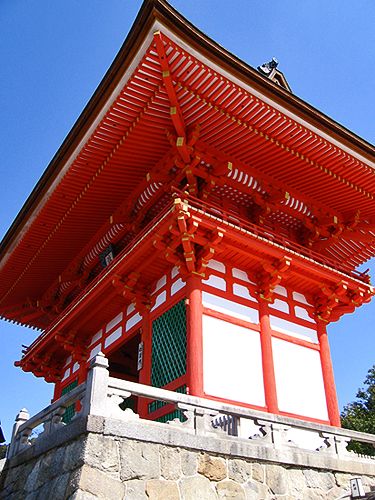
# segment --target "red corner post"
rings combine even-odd
[[[268,305],[264,299],[260,299],[259,304],[260,325],[261,331],[260,335],[262,356],[263,376],[266,406],[268,411],[275,414],[279,413],[277,398],[276,384],[273,359],[272,343],[272,339]]]
[[[323,379],[325,391],[328,415],[330,424],[334,426],[341,427],[340,415],[336,391],[329,344],[328,337],[325,324],[321,321],[317,321],[317,328],[318,336],[320,347],[320,355]]]
[[[151,385],[152,352],[152,324],[150,316],[150,312],[146,307],[142,312],[142,325],[141,340],[143,343],[143,365],[139,373],[139,383],[147,385]],[[143,398],[138,398],[138,405],[137,409],[139,414],[141,418],[147,418],[148,412],[148,404],[150,400]]]
[[[203,386],[203,348],[202,325],[202,309],[203,311],[202,301],[201,278],[197,275],[191,274],[187,279],[186,283],[187,291],[187,385],[189,389],[189,394],[201,397],[204,395]]]

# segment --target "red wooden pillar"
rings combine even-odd
[[[272,342],[271,328],[270,325],[268,305],[266,301],[261,299],[259,302],[260,325],[261,331],[260,335],[261,343],[263,376],[266,406],[269,412],[277,414],[279,412],[277,398],[276,384],[273,359]]]
[[[147,385],[151,385],[152,352],[152,325],[150,316],[150,312],[147,308],[142,311],[142,325],[141,342],[143,342],[143,364],[142,368],[139,372],[139,383]],[[141,418],[146,418],[148,411],[148,406],[149,400],[141,397],[138,401],[138,406],[137,410]]]
[[[202,325],[202,303],[201,278],[193,274],[188,277],[186,282],[187,294],[187,383],[189,394],[202,397],[204,395],[203,386],[203,348]]]
[[[53,397],[51,401],[51,403],[52,403],[58,399],[61,395],[61,381],[59,381],[55,383]]]
[[[325,324],[321,321],[317,321],[317,328],[318,336],[320,347],[320,355],[323,379],[325,391],[328,415],[329,419],[331,425],[340,427],[341,425],[339,409],[336,392],[335,384],[329,345],[328,337]]]

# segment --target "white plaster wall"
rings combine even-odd
[[[309,328],[305,326],[300,325],[291,321],[280,318],[271,314],[270,315],[270,325],[273,330],[281,332],[289,335],[294,337],[309,341],[313,343],[318,343],[317,331],[313,328]]]
[[[257,324],[259,323],[259,314],[257,310],[246,306],[218,296],[207,292],[202,292],[202,298],[203,306],[223,313],[233,317],[241,319]]]
[[[206,394],[245,403],[261,406],[265,405],[262,369],[260,337],[258,332],[203,314],[203,349],[204,371],[204,390]]]
[[[279,410],[317,419],[328,420],[326,401],[321,367],[320,356],[318,351],[289,342],[281,339],[273,338],[272,342],[275,372],[278,402]]]

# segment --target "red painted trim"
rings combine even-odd
[[[155,420],[175,410],[176,406],[172,403],[168,403],[163,406],[150,413],[146,414],[147,415],[147,419],[151,420]],[[147,403],[146,408],[148,408],[148,404],[154,401],[155,400],[145,400]]]
[[[230,301],[235,302],[255,310],[259,310],[259,302],[255,302],[244,298],[238,295],[236,295],[231,292],[222,290],[202,283],[202,291],[225,299]],[[242,284],[241,282],[237,284]]]
[[[337,427],[341,427],[340,415],[336,391],[329,344],[328,337],[325,324],[319,320],[318,325],[318,336],[320,344],[320,355],[322,370],[327,406],[328,415],[329,415],[330,424]]]
[[[268,411],[275,414],[279,413],[278,407],[276,385],[273,357],[272,344],[272,334],[270,324],[268,306],[265,301],[261,300],[259,303],[259,311],[261,331],[260,339],[261,339],[262,360],[265,397],[266,404]]]
[[[187,286],[186,290],[187,294],[187,383],[189,394],[201,397],[203,394],[203,348],[202,325],[202,301],[201,278],[195,275],[190,275],[187,279]]]
[[[172,381],[166,385],[162,387],[163,389],[168,390],[174,391],[178,388],[186,384],[187,382],[187,376],[185,373],[178,378]]]
[[[245,320],[232,316],[226,314],[203,306],[202,311],[204,315],[208,315],[227,322],[255,331],[260,332],[260,326]]]
[[[176,409],[175,405],[171,403],[168,403],[164,406],[150,413],[148,411],[148,404],[156,400],[147,398],[142,398],[145,406],[145,412],[146,418],[154,420]],[[173,391],[186,384],[187,378],[185,374],[165,386],[161,387],[166,390]]]
[[[278,338],[292,343],[304,347],[314,350],[320,351],[320,345],[295,337],[293,337],[284,333],[273,330],[272,331],[272,337]]]
[[[269,307],[269,314],[279,318],[315,331],[318,329],[316,323],[307,321],[302,318],[298,317],[294,314],[293,306],[292,306],[286,301],[285,301],[289,306],[290,312],[288,313],[278,310],[272,307]]]

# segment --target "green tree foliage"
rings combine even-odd
[[[1,444],[3,445],[0,445],[0,459],[5,458],[6,454],[7,446],[5,444]]]
[[[356,401],[350,403],[344,407],[341,416],[342,427],[358,431],[375,434],[375,364],[368,372],[364,383],[366,387],[359,389],[356,396]],[[375,448],[368,444],[353,442],[347,448],[358,453],[375,456]]]

